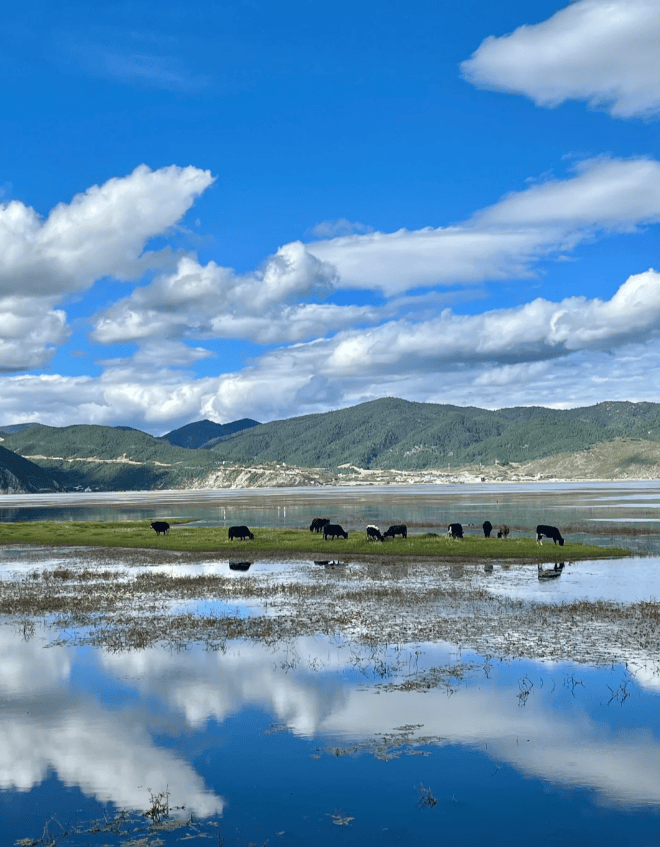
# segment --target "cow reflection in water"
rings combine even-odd
[[[242,572],[248,571],[253,562],[230,562],[229,565],[230,570],[237,571],[244,571]]]
[[[339,566],[343,564],[340,560],[314,560],[315,565],[324,567],[329,568],[333,568]]]
[[[543,569],[542,565],[538,564],[538,580],[546,580],[558,578],[561,574],[564,568],[565,562],[556,563],[552,569]]]

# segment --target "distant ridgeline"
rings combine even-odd
[[[227,464],[249,468],[270,463],[335,471],[344,464],[366,469],[422,470],[475,465],[522,463],[587,452],[597,445],[635,441],[636,459],[630,460],[654,465],[660,463],[660,403],[609,402],[572,410],[553,410],[540,407],[518,407],[493,411],[471,407],[418,403],[388,397],[341,410],[261,424],[248,418],[222,425],[207,420],[189,424],[158,438],[132,428],[95,426],[50,427],[34,423],[0,427],[4,449],[0,455],[0,472],[12,473],[19,482],[28,467],[15,465],[21,456],[46,472],[39,490],[87,488],[106,490],[204,487],[204,481]]]

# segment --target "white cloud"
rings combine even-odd
[[[236,372],[201,379],[172,368],[189,364],[206,351],[183,349],[176,343],[153,341],[143,353],[126,360],[108,362],[102,377],[22,376],[1,379],[4,423],[39,419],[57,426],[71,423],[130,424],[158,434],[192,420],[207,418],[224,422],[247,416],[261,421],[328,410],[383,396],[399,396],[412,400],[473,405],[489,408],[534,403],[559,407],[580,406],[608,399],[656,401],[660,384],[660,273],[651,270],[628,278],[610,300],[572,297],[556,302],[540,298],[522,306],[463,316],[447,309],[433,318],[417,321],[395,319],[375,328],[344,330],[330,337],[273,349]]]
[[[306,245],[296,241],[283,246],[257,272],[241,275],[211,262],[202,267],[193,257],[181,258],[174,273],[165,274],[95,317],[92,338],[100,343],[141,342],[156,338],[216,339],[247,338],[261,344],[301,342],[360,326],[381,324],[416,305],[402,298],[381,306],[344,306],[318,302],[338,288],[380,289],[390,296],[417,286],[461,283],[473,286],[487,279],[532,276],[535,262],[544,255],[568,250],[601,231],[628,231],[643,223],[660,220],[660,163],[650,159],[616,160],[604,158],[580,162],[569,179],[547,181],[508,195],[460,225],[438,229],[344,237]],[[394,337],[384,356],[394,357],[402,339]],[[406,333],[405,325],[393,324],[392,334]],[[352,356],[357,360],[361,352],[356,348]],[[455,300],[463,297],[460,291],[454,291]]]
[[[12,372],[43,367],[48,364],[58,345],[64,343],[70,335],[66,322],[66,314],[60,310],[51,309],[47,298],[13,296],[0,299],[0,372]]]
[[[189,256],[181,259],[175,272],[160,277],[149,285],[137,289],[127,298],[118,302],[94,318],[93,339],[103,344],[167,337],[230,338],[249,338],[263,344],[301,341],[361,322],[374,322],[382,318],[378,310],[366,307],[300,302],[306,299],[321,300],[334,290],[336,271],[331,265],[312,256],[300,242],[293,242],[282,247],[266,261],[261,270],[241,276],[212,262],[202,266]]]
[[[59,35],[58,45],[68,59],[74,61],[90,74],[135,87],[187,93],[197,92],[210,84],[207,77],[193,71],[175,54],[176,42],[172,39],[158,40],[151,32],[146,34],[135,31],[122,30],[119,37],[114,33],[102,33],[96,41],[81,33]]]
[[[324,221],[317,224],[311,229],[311,234],[318,238],[329,238],[357,233],[367,233],[373,231],[373,227],[359,222],[352,222],[345,218],[340,219]]]
[[[486,38],[472,56],[460,65],[464,77],[476,86],[527,95],[538,105],[552,107],[570,99],[585,100],[594,107],[605,107],[615,117],[654,116],[660,113],[660,66],[657,46],[660,40],[660,17],[657,0],[580,0],[569,5],[541,24],[521,26],[508,36]]]
[[[87,289],[99,278],[109,275],[119,279],[137,279],[148,269],[172,265],[174,258],[168,251],[143,253],[149,239],[166,231],[175,224],[190,207],[193,201],[213,180],[209,172],[192,167],[182,168],[173,166],[154,171],[142,164],[127,177],[115,178],[75,196],[69,204],[59,203],[43,221],[35,210],[15,200],[0,206],[0,370],[13,371],[42,367],[48,363],[56,347],[69,337],[65,311],[54,308],[58,300]]]
[[[471,285],[489,280],[524,278],[533,275],[538,260],[573,248],[582,241],[604,232],[623,231],[660,219],[660,163],[647,157],[628,160],[601,158],[578,163],[575,175],[563,180],[552,180],[506,196],[496,204],[478,212],[466,222],[450,227],[349,236],[308,244],[308,252],[334,265],[339,274],[338,286],[344,288],[376,289],[390,295],[417,287],[463,283]]]
[[[142,164],[127,177],[110,179],[101,186],[94,186],[75,196],[69,204],[60,203],[43,221],[34,210],[17,201],[0,206],[0,293],[12,294],[18,290],[25,294],[49,296],[85,290],[97,279],[106,275],[127,280],[139,276],[147,269],[152,258],[159,264],[156,256],[141,257],[147,241],[174,225],[192,205],[194,199],[214,181],[209,172],[192,167],[182,168],[173,166],[154,171]]]

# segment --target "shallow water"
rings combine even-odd
[[[225,845],[271,844],[320,845],[463,843],[507,844],[522,839],[541,845],[610,842],[625,845],[660,845],[660,659],[642,649],[606,665],[493,658],[447,643],[388,643],[386,632],[377,645],[346,633],[299,637],[271,644],[231,640],[214,648],[182,642],[123,652],[59,642],[76,634],[51,628],[46,620],[0,619],[0,847],[49,831],[61,847],[137,843],[174,845],[197,832]],[[209,523],[304,526],[318,513],[356,523],[406,521],[431,530],[455,519],[478,526],[484,518],[522,528],[542,520],[562,527],[577,523],[594,525],[587,539],[653,554],[616,561],[566,562],[560,578],[540,583],[535,568],[515,562],[460,566],[450,578],[462,585],[528,604],[604,600],[627,604],[660,597],[660,547],[657,536],[617,535],[621,521],[655,530],[660,516],[660,484],[631,485],[545,486],[535,491],[519,486],[437,486],[404,491],[216,492],[107,496],[75,495],[76,503],[46,498],[14,498],[13,521],[38,518],[79,519],[192,516]],[[204,573],[308,583],[329,572],[308,560],[277,563],[254,561],[248,572],[230,571],[228,561],[175,562],[150,565],[148,570],[180,575]],[[0,547],[0,579],[23,580],[32,572],[72,566],[70,551]],[[256,600],[231,602],[196,600],[171,603],[170,613],[272,615]],[[167,790],[174,818],[193,821],[186,829],[148,834],[142,813]],[[374,581],[369,566],[353,563],[333,568],[332,579]],[[141,566],[84,555],[78,566],[140,570]],[[412,586],[427,578],[412,566],[401,576]],[[120,809],[125,811],[124,836],[109,826]]]
[[[605,538],[619,544],[625,538],[630,548],[642,552],[660,552],[660,482],[636,483],[576,483],[386,486],[244,490],[50,494],[46,495],[6,495],[0,499],[0,521],[59,520],[150,520],[180,517],[198,521],[203,525],[223,526],[245,524],[256,527],[307,527],[315,516],[327,517],[351,530],[362,529],[371,522],[385,527],[399,522],[424,530],[445,531],[450,522],[461,522],[471,532],[479,532],[483,522],[488,519],[496,528],[503,522],[512,528],[512,536],[530,534],[539,522],[564,528],[580,523],[584,530],[569,536],[574,541],[592,541]],[[630,523],[637,531],[649,530],[652,535],[631,538],[625,530]]]
[[[41,833],[52,813],[65,825],[113,816],[115,807],[138,813],[149,807],[150,795],[169,789],[171,802],[205,825],[219,823],[226,844],[270,843],[305,844],[423,843],[441,833],[448,843],[505,843],[533,832],[536,845],[614,839],[621,844],[657,844],[660,821],[660,749],[657,689],[619,665],[603,669],[525,661],[493,662],[444,644],[399,645],[376,655],[339,639],[301,638],[277,649],[242,643],[228,644],[224,653],[195,648],[172,652],[160,648],[116,654],[90,649],[45,645],[41,631],[29,637],[9,626],[0,627],[3,672],[0,682],[0,807],[4,844]],[[429,691],[404,691],[396,687],[420,666],[459,668]],[[116,843],[107,834],[85,843]]]

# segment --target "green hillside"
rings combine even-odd
[[[219,424],[205,419],[201,421],[191,423],[166,434],[160,437],[171,444],[190,449],[208,448],[227,436],[251,427],[258,426],[258,422],[251,419],[242,419],[226,424]]]
[[[38,465],[7,449],[0,445],[0,492],[31,493],[54,491],[62,490],[62,486],[59,480],[52,474]]]
[[[503,467],[510,463],[526,465],[544,460],[566,462],[566,456],[587,455],[594,445],[627,443],[636,439],[651,446],[643,466],[654,467],[653,445],[660,443],[660,403],[609,402],[572,410],[554,410],[541,407],[514,407],[494,411],[453,405],[416,403],[390,397],[341,410],[261,424],[245,419],[236,423],[248,427],[223,437],[210,449],[187,449],[132,428],[83,425],[58,428],[36,425],[7,434],[3,445],[55,474],[69,490],[78,486],[107,490],[121,490],[218,485],[250,485],[238,471],[232,476],[228,468],[251,468],[262,465],[328,469],[331,473],[348,464],[365,469],[416,471],[475,465]],[[207,435],[215,436],[221,426],[203,420],[169,434],[208,447]],[[302,478],[294,484],[282,470],[278,477],[271,468],[272,485],[306,484]]]
[[[552,410],[539,407],[519,407],[494,411],[448,405],[415,403],[393,398],[387,398],[341,410],[268,423],[226,438],[211,450],[226,460],[239,463],[273,461],[310,467],[337,467],[348,462],[364,468],[390,468],[402,470],[415,470],[455,465],[523,462],[547,457],[559,453],[582,451],[594,444],[620,437],[642,437],[647,440],[660,440],[660,404],[606,403],[580,409]]]
[[[23,456],[30,458],[44,468],[65,475],[67,489],[79,486],[113,490],[126,490],[177,487],[203,475],[218,465],[218,457],[206,451],[181,448],[138,430],[115,427],[84,425],[56,428],[42,425],[23,430],[5,438],[5,445]]]

